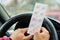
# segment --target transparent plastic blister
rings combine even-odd
[[[28,30],[28,33],[33,35],[35,33],[33,31],[35,27],[37,28],[37,32],[39,32],[41,28],[43,22],[47,9],[47,5],[46,4],[36,3],[34,9],[31,19]]]

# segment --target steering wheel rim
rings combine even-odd
[[[31,18],[32,15],[31,13],[30,14],[21,14],[21,15],[16,16],[10,19],[1,26],[1,28],[0,28],[0,37],[4,36],[5,33],[10,28],[10,26],[12,26],[13,24],[16,23],[17,21],[24,19],[24,18]],[[51,32],[52,35],[51,35],[51,39],[50,40],[58,40],[58,36],[57,36],[57,33],[52,23],[50,22],[49,19],[46,18],[44,20],[45,23],[47,23],[49,25],[49,28],[48,29],[50,28],[51,30],[50,32]],[[52,32],[51,32],[52,31]]]

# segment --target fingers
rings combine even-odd
[[[37,28],[35,27],[33,31],[34,31],[34,39],[39,38],[40,33],[39,33]]]
[[[20,32],[19,33],[25,34],[23,33],[27,32],[27,28],[22,28],[24,29],[18,29],[16,30]]]
[[[41,29],[42,32],[40,33],[49,33],[47,29],[43,27]],[[35,27],[33,31],[34,31],[35,35],[37,32],[39,33],[37,28]]]
[[[42,32],[40,33],[49,33],[47,29],[43,27],[41,29]]]
[[[37,37],[41,34],[39,32],[35,32],[34,35],[34,37]]]
[[[25,40],[30,40],[32,37],[32,35],[28,35],[30,36],[26,36],[22,39]]]
[[[47,33],[49,34],[48,30],[46,28],[42,27],[41,30],[42,32],[41,33],[37,31],[37,28],[34,28],[34,34],[37,38],[40,34],[46,34],[44,33],[48,34]]]
[[[48,37],[50,37],[50,35],[47,29],[43,27],[42,27],[41,31],[42,31],[40,34],[40,35]]]
[[[22,29],[21,28],[21,33],[23,33],[27,32],[28,29],[26,28]]]

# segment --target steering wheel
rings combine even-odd
[[[19,29],[20,28],[24,28],[28,27],[32,14],[30,13],[26,14],[24,14],[18,15],[10,19],[1,26],[0,31],[0,37],[3,37],[8,29],[15,23],[18,22],[17,24],[21,24],[20,25]],[[58,40],[58,38],[56,30],[54,26],[48,18],[45,18],[42,26],[43,26],[49,31],[50,35],[50,40]],[[19,28],[17,26],[16,24],[16,28],[14,29]],[[23,27],[22,26],[23,24]],[[33,40],[33,39],[32,38],[32,40]]]

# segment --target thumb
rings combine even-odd
[[[36,40],[40,39],[41,36],[39,32],[35,32],[34,35],[34,40]]]
[[[32,35],[27,35],[29,36],[26,36],[22,39],[26,40],[30,40],[32,37]]]
[[[35,38],[39,37],[40,33],[39,32],[35,32],[34,34],[34,38]]]
[[[43,27],[42,27],[41,31],[42,29],[42,33],[49,33],[47,29]]]
[[[39,33],[37,27],[34,27],[34,31],[33,29],[34,33],[34,36],[38,37],[39,35]]]

